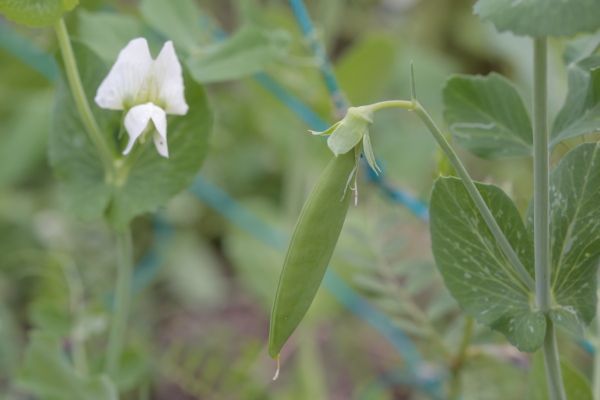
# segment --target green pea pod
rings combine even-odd
[[[347,187],[356,164],[354,151],[350,151],[332,159],[320,177],[318,182],[305,203],[298,220],[287,252],[279,282],[270,321],[269,353],[272,358],[278,357],[282,347],[301,321],[311,304],[321,283],[342,229],[350,202],[351,194]]]

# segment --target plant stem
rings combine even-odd
[[[600,289],[598,289],[597,292],[596,326],[594,362],[593,383],[593,395],[594,400],[600,400]],[[600,270],[599,268],[597,275],[597,287],[600,288]]]
[[[374,112],[386,108],[399,108],[415,112],[424,123],[432,134],[439,145],[450,161],[457,172],[471,198],[475,204],[488,227],[504,253],[527,288],[533,291],[535,284],[531,276],[524,266],[495,219],[460,159],[433,120],[429,114],[417,100],[408,101],[402,100],[392,100],[371,104],[370,106]]]
[[[550,308],[551,302],[550,260],[549,189],[549,157],[547,119],[547,42],[546,38],[535,38],[534,45],[533,130],[534,148],[534,245],[535,267],[535,288],[537,308],[546,313]],[[562,400],[566,399],[561,373],[554,326],[550,318],[546,318],[547,326],[543,347],[546,373],[550,400]]]
[[[550,318],[547,318],[547,328],[543,346],[545,368],[548,388],[549,398],[551,400],[567,400],[566,393],[564,387],[559,357],[555,328]]]
[[[71,259],[66,259],[60,261],[69,291],[69,299],[71,312],[73,313],[75,323],[71,333],[73,363],[76,371],[86,377],[89,371],[85,346],[85,339],[81,332],[81,326],[85,313],[85,303],[84,288],[77,267]]]
[[[63,18],[56,23],[54,28],[57,36],[60,49],[64,63],[67,78],[72,95],[78,112],[90,138],[97,150],[102,163],[108,176],[111,176],[113,167],[112,163],[113,159],[113,154],[106,141],[92,112],[83,87],[76,61],[65,24]]]
[[[534,119],[533,123],[534,137],[534,226],[536,297],[537,306],[544,312],[550,308],[550,266],[549,257],[550,253],[549,242],[549,161],[547,119],[546,55],[547,51],[545,39],[535,39],[534,50],[534,100],[533,109]]]
[[[474,319],[468,316],[465,321],[465,325],[463,330],[463,334],[460,345],[455,357],[451,362],[450,368],[451,372],[450,382],[449,397],[450,400],[459,399],[461,392],[461,373],[467,358],[467,353],[473,335],[474,327]]]
[[[109,338],[107,352],[106,372],[111,377],[117,377],[119,361],[122,352],[131,300],[131,286],[133,267],[133,257],[131,233],[128,226],[121,231],[117,232],[117,281],[114,302],[114,310],[112,323]]]
[[[382,101],[377,103],[372,104],[369,106],[373,111],[377,111],[388,108],[399,108],[411,111],[415,109],[417,105],[415,101],[399,100],[390,100],[386,101]]]
[[[534,289],[534,282],[528,271],[525,268],[515,251],[498,224],[460,159],[426,110],[422,106],[419,102],[415,102],[414,111],[424,123],[430,131],[441,148],[452,164],[462,181],[468,193],[478,209],[486,224],[507,258],[514,267],[516,272],[528,289]]]

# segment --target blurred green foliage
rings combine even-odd
[[[167,242],[154,232],[149,217],[138,218],[134,223],[136,258],[139,262],[150,249],[158,250],[160,270],[136,295],[128,347],[122,361],[127,372],[118,383],[126,399],[386,399],[425,398],[404,381],[381,378],[388,372],[393,375],[404,362],[378,334],[321,291],[305,322],[282,358],[282,374],[278,382],[270,382],[275,365],[266,355],[267,318],[283,256],[225,220],[188,193],[182,193],[161,210],[160,217],[172,226],[174,234]],[[114,277],[113,240],[103,223],[85,223],[73,217],[61,201],[61,190],[49,170],[45,149],[53,114],[54,84],[4,46],[4,34],[0,41],[0,399],[10,400],[30,399],[24,387],[15,384],[36,371],[22,368],[31,352],[40,350],[67,383],[103,388],[101,381],[86,382],[63,370],[63,355],[76,359],[72,344],[82,342],[90,372],[100,372]],[[527,42],[508,34],[498,35],[490,25],[481,24],[471,12],[471,0],[317,0],[307,2],[349,100],[354,104],[409,96],[409,62],[414,61],[419,98],[440,122],[443,109],[441,91],[448,74],[502,72],[529,88]],[[289,233],[305,197],[331,155],[324,143],[306,133],[308,127],[251,77],[206,86],[216,121],[202,174],[275,228]],[[465,322],[434,271],[425,225],[399,206],[391,204],[362,179],[359,208],[352,208],[333,263],[335,270],[417,341],[433,373],[447,370]],[[156,44],[170,36],[185,51],[214,42],[214,29],[217,24],[233,34],[249,20],[268,31],[285,30],[289,36],[288,54],[266,65],[266,71],[331,123],[334,119],[332,104],[287,4],[277,0],[246,2],[216,0],[194,1],[199,20],[191,35],[156,28],[192,24],[197,19],[184,11],[174,21],[148,18],[149,2],[83,0],[80,8],[66,17],[73,37],[87,45],[109,64],[127,39],[143,34]],[[434,142],[412,114],[382,113],[372,130],[373,144],[390,181],[426,201],[438,169]],[[524,398],[527,391],[526,357],[500,345],[502,337],[478,325],[463,375],[464,399]],[[530,166],[528,161],[486,161],[464,154],[477,179],[495,182],[516,198],[519,209],[525,210],[529,196]],[[55,54],[56,42],[50,30],[26,30],[0,19],[0,25],[22,35],[49,54]],[[563,74],[550,74],[551,108],[558,109],[568,86]],[[554,73],[564,71],[560,56],[565,44],[558,40],[551,43]],[[578,368],[587,372],[590,359],[582,356]],[[25,352],[26,343],[34,338],[34,347]],[[43,336],[31,333],[32,328],[44,331]],[[518,179],[508,186],[508,177]]]

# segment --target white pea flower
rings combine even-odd
[[[312,135],[329,135],[327,142],[328,146],[335,156],[349,152],[362,142],[362,148],[368,164],[376,174],[382,171],[377,164],[370,139],[369,127],[373,122],[372,116],[373,112],[372,107],[368,106],[362,106],[358,107],[349,107],[344,118],[336,123],[326,130],[321,132],[311,131]]]
[[[142,38],[132,39],[121,51],[115,63],[108,74],[99,87],[94,101],[102,108],[114,110],[127,110],[123,124],[130,138],[123,154],[128,155],[137,140],[150,129],[149,125],[151,121],[155,131],[153,138],[156,149],[161,156],[168,158],[167,133],[167,119],[166,114],[184,115],[189,111],[184,95],[184,87],[182,69],[171,41],[166,42],[156,59],[152,58],[146,39]]]

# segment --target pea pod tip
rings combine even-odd
[[[280,372],[280,356],[279,354],[275,357],[276,365],[276,370],[274,375],[272,379],[274,381],[276,381],[278,379]]]

